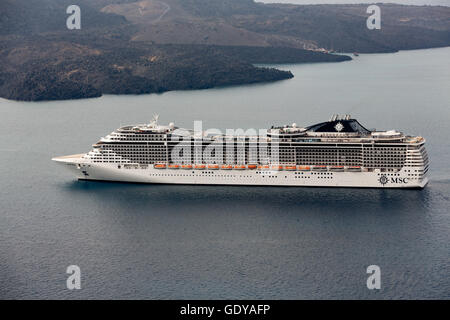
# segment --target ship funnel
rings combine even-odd
[[[331,117],[330,122],[336,121],[339,117],[339,115],[337,114],[335,114]]]

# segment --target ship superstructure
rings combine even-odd
[[[291,186],[362,187],[423,188],[428,182],[427,173],[429,164],[424,137],[406,135],[395,130],[385,131],[368,130],[348,115],[344,117],[334,116],[328,121],[305,127],[299,127],[295,124],[270,128],[263,134],[245,134],[239,135],[211,134],[178,128],[172,123],[166,126],[158,124],[157,116],[149,124],[121,127],[94,144],[90,153],[60,157],[52,159],[72,170],[79,179],[147,183]]]

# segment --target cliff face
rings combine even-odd
[[[368,5],[289,5],[256,3],[250,0],[144,0],[137,2],[118,3],[102,8],[102,12],[120,15],[139,26],[131,39],[138,41],[152,41],[156,43],[186,43],[193,44],[277,46],[303,48],[323,48],[345,52],[394,52],[398,50],[447,46],[450,42],[450,7],[408,6],[386,4],[380,5],[382,14],[382,30],[367,30],[366,21],[370,14],[366,12]]]
[[[382,30],[370,31],[366,28],[366,5],[318,5],[314,6],[266,5],[248,0],[78,0],[82,13],[82,30],[67,30],[65,9],[73,2],[69,0],[3,0],[1,5],[0,26],[0,97],[21,100],[46,100],[96,97],[103,93],[130,94],[161,92],[169,90],[197,89],[292,78],[291,72],[254,67],[254,63],[334,62],[350,60],[347,56],[326,54],[305,50],[303,48],[323,48],[348,52],[391,52],[396,50],[446,46],[450,44],[450,8],[382,5]]]
[[[229,19],[232,24],[260,34],[266,34],[292,37],[297,39],[308,40],[319,47],[345,52],[362,52],[366,53],[385,52],[392,52],[400,50],[448,46],[450,42],[450,7],[412,6],[407,6],[387,4],[379,5],[381,9],[381,30],[370,30],[365,26],[369,14],[366,12],[368,5],[357,5],[321,5],[307,6],[273,5],[273,11],[251,17],[249,16],[244,17],[236,16]]]
[[[374,31],[366,29],[367,5],[292,5],[256,3],[250,0],[80,0],[76,1],[82,9],[82,28],[107,34],[117,32],[122,36],[126,35],[131,40],[153,41],[155,43],[176,43],[190,44],[278,46],[281,41],[284,47],[316,46],[348,52],[380,52],[450,45],[450,7],[410,6],[387,4],[380,5],[382,14],[382,29]],[[25,35],[44,33],[67,33],[65,26],[67,15],[64,10],[73,2],[69,0],[2,0],[0,20],[0,35],[20,34]]]
[[[202,89],[221,86],[290,79],[293,75],[289,72],[272,69],[253,67],[252,62],[265,63],[284,61],[343,61],[350,58],[343,56],[333,56],[294,49],[281,49],[273,48],[268,51],[264,48],[248,47],[243,51],[238,47],[228,47],[185,45],[150,45],[141,43],[135,44],[124,41],[115,41],[113,46],[106,41],[98,42],[94,46],[64,41],[49,41],[43,38],[38,41],[20,40],[21,45],[10,43],[18,40],[4,41],[5,48],[0,49],[1,64],[0,81],[0,95],[5,98],[19,100],[51,100],[96,97],[103,93],[118,94],[137,94],[162,92],[171,90]]]

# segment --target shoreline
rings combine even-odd
[[[350,60],[338,61],[305,62],[293,63],[283,63],[253,64],[252,65],[257,68],[261,68],[272,69],[283,72],[289,72],[292,76],[280,79],[249,82],[238,84],[220,85],[203,88],[180,89],[166,90],[161,92],[141,93],[136,94],[132,93],[128,94],[124,94],[102,93],[98,96],[84,97],[77,99],[71,98],[65,99],[43,100],[21,100],[9,99],[1,96],[0,99],[10,102],[29,103],[43,103],[63,101],[78,101],[96,99],[109,96],[129,96],[131,97],[147,95],[160,95],[171,92],[200,91],[215,89],[222,89],[246,87],[247,86],[268,85],[278,83],[284,81],[293,79],[295,76],[290,70],[278,68],[278,67],[302,65],[323,64],[350,62],[358,58],[359,57],[350,57]],[[395,54],[403,52],[409,52],[429,50],[437,50],[450,48],[450,46],[446,46],[444,47],[435,47],[416,49],[399,50],[395,52],[377,53],[359,53],[359,55],[364,56],[382,55]],[[342,55],[347,56],[354,55],[351,53],[338,53],[334,55]]]

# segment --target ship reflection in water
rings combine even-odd
[[[305,212],[310,209],[316,211],[318,205],[322,208],[330,207],[324,212],[328,210],[345,212],[358,209],[371,210],[378,212],[384,207],[385,203],[389,202],[389,210],[396,209],[406,212],[426,209],[430,195],[426,188],[422,190],[415,189],[405,190],[370,189],[346,188],[326,188],[322,187],[316,188],[299,187],[293,188],[286,187],[242,186],[199,186],[177,185],[143,185],[139,184],[84,181],[73,181],[65,184],[66,189],[81,193],[86,192],[90,197],[94,192],[97,197],[103,198],[109,202],[115,202],[117,206],[128,206],[131,201],[136,206],[149,207],[153,208],[169,206],[179,211],[188,204],[200,205],[204,204],[209,205],[213,203],[219,207],[240,204],[251,204],[253,208],[267,211],[269,207],[278,208],[283,212],[290,211]],[[216,211],[220,209],[216,207]]]

